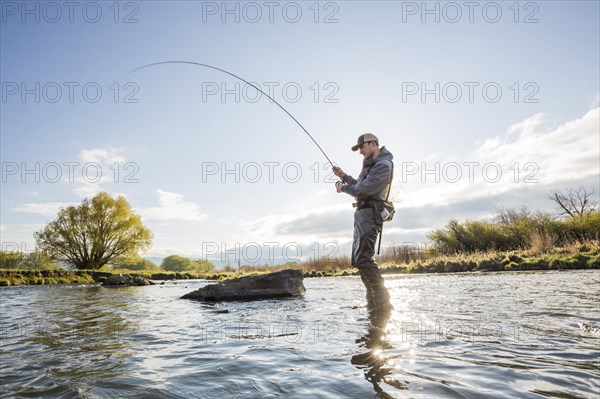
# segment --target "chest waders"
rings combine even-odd
[[[393,308],[390,302],[390,297],[379,268],[374,259],[377,236],[380,235],[383,227],[383,218],[381,213],[384,207],[384,201],[380,200],[359,200],[357,203],[357,209],[354,215],[354,232],[352,254],[352,265],[358,268],[361,278],[366,290],[367,307],[371,310],[389,310]],[[393,162],[392,164],[392,175],[388,184],[388,189],[386,203],[389,196],[393,174]],[[363,178],[367,178],[368,170]]]

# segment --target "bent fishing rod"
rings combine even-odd
[[[140,70],[154,66],[168,64],[188,64],[208,68],[219,71],[235,78],[249,85],[267,97],[286,113],[290,117],[294,120],[299,127],[306,133],[332,166],[334,166],[333,162],[330,159],[318,143],[302,124],[286,109],[277,101],[254,84],[233,73],[223,69],[207,64],[189,61],[162,61],[145,65],[134,69],[127,73],[130,74]]]

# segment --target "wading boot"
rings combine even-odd
[[[365,268],[360,270],[360,275],[366,289],[367,306],[369,310],[374,309],[378,309],[384,311],[390,311],[394,309],[390,301],[390,296],[380,272],[378,268]]]

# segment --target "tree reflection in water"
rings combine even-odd
[[[98,287],[73,287],[69,289],[47,289],[46,295],[40,299],[51,303],[58,299],[52,296],[61,295],[60,301],[65,301],[71,304],[70,308],[46,306],[47,312],[29,326],[26,336],[27,343],[38,347],[38,363],[51,362],[53,367],[48,367],[48,372],[56,378],[66,378],[78,381],[97,381],[125,375],[124,358],[130,355],[128,350],[131,345],[130,338],[138,332],[138,324],[130,320],[131,304],[126,298],[137,294],[134,290],[120,290],[117,296],[113,290]],[[57,362],[57,356],[63,361]],[[64,298],[72,295],[72,299]]]

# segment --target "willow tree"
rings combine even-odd
[[[34,234],[38,249],[49,255],[53,259],[70,264],[79,269],[98,269],[110,262],[125,261],[150,248],[152,240],[152,233],[142,225],[141,218],[133,212],[130,206],[123,197],[119,197],[115,200],[108,194],[103,192],[91,199],[86,199],[78,206],[70,206],[60,210],[56,219]]]

